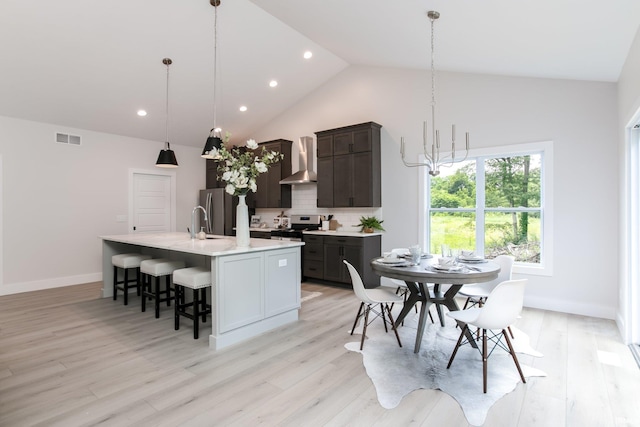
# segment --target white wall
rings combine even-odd
[[[0,116],[0,154],[3,164],[2,264],[3,268],[0,295],[46,288],[101,280],[101,242],[97,236],[128,233],[126,222],[116,222],[116,215],[128,215],[128,168],[153,170],[162,143],[9,118]],[[199,149],[171,144],[180,165],[176,170],[177,178],[176,230],[185,232],[190,220],[191,209],[197,202],[198,191],[205,183],[205,161],[201,158]],[[54,142],[56,131],[82,136],[82,146],[73,146]]]
[[[614,318],[617,307],[618,275],[615,267],[618,257],[618,181],[615,173],[617,166],[617,123],[616,84],[610,83],[507,77],[439,72],[437,78],[437,126],[448,134],[451,123],[457,123],[458,135],[470,131],[472,146],[476,148],[527,142],[553,140],[555,157],[554,272],[552,277],[530,276],[526,296],[527,306],[609,318]],[[400,136],[405,136],[408,153],[417,154],[421,144],[422,122],[429,114],[430,79],[428,73],[420,71],[351,66],[253,136],[259,141],[277,138],[297,139],[317,131],[374,120],[382,125],[383,206],[380,211],[387,232],[383,235],[383,250],[415,243],[418,238],[418,170],[403,167],[399,155]],[[294,160],[293,171],[299,168]]]

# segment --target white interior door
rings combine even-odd
[[[131,205],[130,226],[130,231],[134,233],[163,232],[168,232],[173,230],[175,206],[173,206],[173,202],[174,198],[172,192],[173,187],[172,182],[173,177],[171,174],[135,172],[132,175],[132,187],[130,191],[132,195]]]

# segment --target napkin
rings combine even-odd
[[[438,261],[439,265],[443,267],[452,267],[456,265],[455,258],[449,257],[441,257],[443,258],[439,258]]]
[[[473,260],[479,260],[483,259],[483,257],[478,255],[476,255],[475,251],[463,250],[461,250],[460,257],[460,258],[464,259]]]

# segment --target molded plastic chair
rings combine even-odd
[[[497,285],[501,283],[512,279],[512,270],[515,258],[507,255],[501,255],[496,257],[493,261],[500,266],[500,271],[497,278],[491,281],[482,283],[467,285],[463,286],[457,294],[468,298],[467,299],[464,306],[465,310],[467,307],[477,305],[482,306],[490,294]]]
[[[367,327],[377,317],[382,316],[386,332],[388,332],[385,316],[385,310],[397,339],[399,346],[403,347],[400,340],[388,303],[399,303],[403,302],[403,298],[389,290],[380,287],[371,289],[365,289],[360,275],[355,268],[348,261],[342,260],[347,267],[351,277],[354,293],[361,302],[351,333],[352,336],[356,326],[360,318],[364,316],[364,322],[360,350],[364,349],[363,348]],[[369,314],[372,310],[376,316],[369,322]],[[371,307],[380,304],[380,313]]]
[[[487,393],[487,359],[497,346],[510,353],[523,383],[526,382],[516,355],[505,329],[518,318],[523,306],[524,290],[527,279],[513,280],[503,282],[496,286],[487,299],[483,307],[474,307],[469,309],[446,313],[450,317],[465,324],[446,368],[449,369],[460,346],[469,342],[463,342],[465,334],[469,329],[469,325],[477,327],[482,333],[483,386],[483,392]],[[500,333],[487,337],[487,330],[500,330]],[[487,339],[491,340],[494,344],[490,352],[487,348]],[[507,347],[502,343],[502,337],[504,337]]]

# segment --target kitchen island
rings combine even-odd
[[[212,283],[210,298],[212,307],[211,326],[212,330],[209,339],[209,346],[214,349],[223,348],[288,323],[297,321],[300,304],[301,281],[300,248],[305,244],[301,242],[257,239],[251,239],[249,248],[237,248],[235,236],[210,236],[204,240],[191,240],[189,233],[167,233],[134,234],[110,236],[100,236],[103,242],[103,297],[111,297],[113,293],[113,267],[111,261],[113,255],[132,252],[148,254],[155,258],[163,258],[185,261],[187,267],[206,267],[211,269]]]

